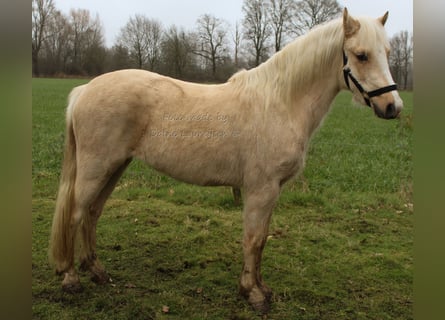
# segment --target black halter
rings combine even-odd
[[[343,52],[343,62],[344,66],[343,71],[345,82],[350,90],[351,88],[350,89],[349,77],[351,80],[362,95],[366,103],[370,108],[371,106],[370,98],[381,95],[385,93],[386,93],[397,90],[397,84],[389,85],[369,92],[365,90],[355,77],[352,75],[350,67],[346,67],[348,60],[348,59],[344,51]]]

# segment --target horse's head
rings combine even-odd
[[[370,106],[378,117],[388,119],[396,118],[399,114],[403,107],[403,103],[397,91],[397,88],[392,78],[389,68],[388,60],[390,47],[384,28],[388,16],[388,12],[380,18],[376,19],[364,18],[355,19],[349,15],[345,7],[343,15],[344,45],[344,78],[347,85],[354,94],[354,99],[359,102]]]

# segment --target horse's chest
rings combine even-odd
[[[279,159],[276,163],[276,167],[275,169],[281,178],[284,182],[286,181],[298,173],[304,166],[305,157],[306,151],[306,142],[294,142],[289,144],[287,148],[283,150]]]

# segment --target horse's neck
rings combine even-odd
[[[339,91],[338,85],[331,81],[326,80],[324,81],[317,82],[312,86],[307,88],[304,94],[300,95],[300,97],[293,102],[291,115],[292,122],[299,127],[303,129],[303,130],[299,132],[305,134],[309,139],[317,128],[318,128],[329,111],[332,103]]]
[[[329,110],[330,105],[342,86],[342,50],[344,39],[342,25],[342,21],[339,19],[315,29],[305,36],[299,38],[258,67],[247,71],[243,71],[233,76],[229,81],[234,87],[235,91],[245,97],[258,97],[259,101],[255,100],[259,110],[280,117],[290,117],[295,127],[300,127],[310,136]]]
[[[304,38],[298,40],[284,49],[282,54],[275,57],[277,61],[271,61],[270,68],[275,67],[282,78],[279,89],[283,98],[283,104],[285,108],[290,108],[295,121],[300,125],[305,125],[309,136],[314,132],[328,112],[335,97],[342,88],[342,57],[343,35],[339,20],[332,23],[321,27],[317,30],[313,31]]]
[[[317,65],[299,65],[307,69],[299,73],[299,70],[280,70],[279,74],[290,80],[277,81],[280,85],[275,85],[277,91],[282,100],[278,112],[288,112],[295,125],[303,129],[309,139],[315,130],[321,123],[328,112],[333,101],[341,89],[342,73],[342,52],[339,48],[338,51],[331,59],[329,64],[325,62],[326,67],[321,70]],[[311,68],[315,68],[314,73],[310,74]],[[294,72],[294,75],[289,76],[289,72]],[[311,55],[311,51],[304,54]]]

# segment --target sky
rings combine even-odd
[[[72,9],[88,9],[93,17],[98,14],[104,27],[106,44],[109,48],[114,44],[120,29],[128,22],[129,18],[137,14],[141,14],[151,18],[155,18],[161,21],[165,27],[175,24],[188,30],[195,29],[196,21],[200,15],[207,13],[226,20],[233,26],[238,21],[242,21],[242,0],[124,0],[55,0],[56,8],[66,14]],[[370,1],[360,0],[338,0],[341,5],[348,8],[350,14],[358,16],[366,15],[376,17],[382,16],[387,11],[391,12],[386,26],[387,33],[390,37],[402,30],[413,31],[413,0],[374,0]]]

